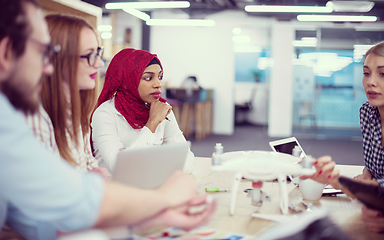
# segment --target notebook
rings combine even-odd
[[[151,146],[142,148],[128,149],[120,152],[117,157],[115,167],[112,174],[112,179],[118,182],[140,188],[147,189],[153,189],[158,187],[165,183],[166,180],[177,170],[182,171],[184,166],[185,162],[190,147],[190,143],[189,141],[181,143],[172,143],[155,146]]]

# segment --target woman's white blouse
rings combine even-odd
[[[91,127],[92,129],[92,139],[95,157],[98,161],[100,166],[105,166],[111,171],[113,170],[118,152],[127,148],[133,148],[156,145],[160,145],[164,143],[172,143],[185,142],[186,140],[178,125],[175,117],[173,111],[167,116],[170,121],[163,120],[158,126],[154,134],[146,127],[139,129],[132,128],[121,113],[115,109],[114,98],[100,105],[95,111],[92,117]],[[192,172],[194,164],[194,154],[189,150],[184,168],[184,172]]]

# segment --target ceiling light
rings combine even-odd
[[[215,21],[211,20],[197,19],[150,19],[146,21],[146,24],[152,26],[213,26],[215,25]]]
[[[331,7],[335,12],[369,12],[373,7],[375,3],[374,2],[364,1],[328,1],[326,4],[327,7]]]
[[[235,35],[241,34],[242,30],[239,28],[233,28],[232,30],[233,34],[237,34]]]
[[[123,2],[107,3],[105,6],[106,9],[114,9],[135,8],[188,8],[191,4],[187,1],[167,1],[162,2]]]
[[[283,12],[304,13],[331,13],[333,8],[329,7],[322,7],[312,6],[314,7],[306,6],[290,6],[284,5],[286,6],[281,6],[273,5],[275,6],[267,5],[249,5],[245,6],[245,11],[248,12]]]
[[[375,16],[360,16],[342,15],[298,15],[297,18],[298,21],[312,21],[331,22],[373,22],[377,21],[377,17]]]
[[[371,45],[359,44],[355,44],[354,47],[354,49],[362,49],[366,51],[375,45]]]
[[[107,32],[112,31],[112,26],[110,25],[99,25],[97,28],[99,32]]]
[[[302,36],[301,41],[310,42],[315,42],[316,43],[317,42],[317,38],[315,37],[303,37]]]
[[[383,27],[381,26],[356,26],[354,27],[356,31],[378,31],[382,32],[383,31]]]
[[[250,40],[252,39],[248,36],[244,35],[236,35],[232,37],[232,41],[238,43],[244,43],[252,41]]]
[[[112,37],[112,33],[110,32],[105,32],[101,33],[101,38],[104,39],[111,39]]]
[[[145,21],[149,20],[150,18],[151,17],[147,14],[143,12],[133,8],[125,8],[122,10],[136,17]]]
[[[234,52],[261,52],[262,50],[263,49],[259,46],[234,46],[233,49]]]
[[[295,47],[316,47],[317,45],[317,40],[316,42],[314,41],[310,41],[294,40],[296,41],[292,41],[292,45]]]

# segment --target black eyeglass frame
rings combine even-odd
[[[102,59],[104,51],[104,47],[102,46],[100,47],[98,47],[96,52],[92,52],[88,54],[84,55],[80,55],[80,58],[86,58],[89,65],[89,66],[94,67],[97,61],[97,57],[101,57],[99,58]],[[93,57],[93,64],[91,64],[91,60]]]
[[[58,43],[57,45],[47,44],[41,42],[33,38],[29,38],[27,39],[31,41],[36,44],[37,44],[45,49],[42,56],[42,62],[44,66],[46,66],[52,63],[53,59],[56,55],[61,49],[61,47]]]

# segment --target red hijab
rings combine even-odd
[[[148,64],[155,58],[159,62],[161,69],[162,67],[160,61],[155,54],[152,54],[146,51],[128,48],[122,50],[114,56],[108,67],[105,78],[105,81],[103,89],[98,99],[97,107],[101,105],[102,103],[115,97],[115,107],[125,118],[132,128],[137,129],[143,128],[146,124],[149,118],[149,109],[146,107],[144,102],[139,95],[138,88],[142,75]],[[160,97],[160,101],[165,102],[167,101]]]

